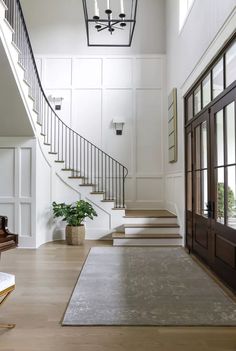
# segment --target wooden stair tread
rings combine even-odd
[[[124,227],[127,228],[179,228],[179,226],[178,224],[168,223],[159,223],[155,224],[124,224]]]
[[[182,239],[182,236],[179,234],[136,234],[132,235],[130,234],[126,234],[122,232],[116,232],[112,234],[112,238],[115,239]]]
[[[176,218],[178,217],[174,214],[166,210],[127,210],[126,209],[124,218]]]
[[[71,179],[84,179],[84,177],[82,176],[71,176],[67,178]]]
[[[96,184],[92,184],[88,183],[89,184],[81,184],[78,186],[86,187],[87,186],[91,186],[89,187],[93,186],[96,186]]]

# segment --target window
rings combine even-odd
[[[179,0],[179,31],[181,31],[182,27],[183,27],[187,17],[191,9],[192,5],[194,1],[195,0]]]
[[[236,78],[236,41],[235,36],[231,41],[229,45],[220,53],[218,58],[211,63],[197,83],[196,82],[197,86],[194,86],[190,92],[185,96],[186,110],[186,122],[190,121],[194,117],[210,104],[214,99],[219,98],[226,88],[227,88],[231,85],[235,84]]]
[[[229,49],[226,54],[226,86],[230,86],[229,85],[236,80],[236,42],[234,42],[234,43]]]
[[[212,72],[213,78],[213,98],[217,97],[224,89],[224,72],[223,57],[214,67]]]

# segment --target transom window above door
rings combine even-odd
[[[187,106],[186,107],[186,122],[187,122],[197,115],[208,105],[236,80],[236,40],[234,40],[231,45],[227,48],[213,65],[207,70],[202,78],[199,82],[195,89],[187,96],[186,101]]]

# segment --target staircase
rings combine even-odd
[[[104,211],[109,215],[110,234],[113,232],[113,242],[115,246],[126,245],[181,245],[182,241],[176,216],[167,211],[139,211],[125,210],[125,182],[128,172],[127,168],[69,127],[59,118],[44,92],[37,69],[32,47],[19,0],[0,0],[0,37],[24,105],[33,130],[44,156],[61,180],[72,188],[78,190],[81,196]],[[114,232],[118,227],[120,232]]]
[[[177,222],[177,217],[172,213],[168,211],[162,210],[151,210],[147,211],[143,210],[127,210],[125,211],[123,231],[113,233],[113,245],[116,246],[182,246],[182,237],[179,233],[180,228]]]
[[[48,100],[41,83],[20,2],[19,0],[0,0],[0,37],[14,75],[19,90],[33,129],[45,157],[56,171],[62,181],[71,186],[71,188],[78,190],[81,196],[97,206],[110,215],[110,227],[113,228],[117,226],[124,215],[125,201],[125,181],[128,171],[126,167],[69,127],[61,120]]]

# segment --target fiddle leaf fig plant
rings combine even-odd
[[[68,226],[71,226],[76,227],[81,226],[85,218],[89,218],[93,220],[94,216],[97,216],[97,214],[90,203],[83,200],[81,200],[72,204],[58,203],[54,202],[52,203],[54,218],[60,217],[64,217],[61,219],[66,222]]]

